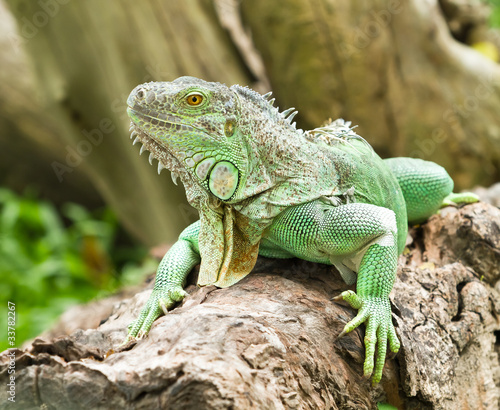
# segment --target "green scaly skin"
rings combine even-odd
[[[293,109],[281,112],[273,106],[269,95],[263,96],[247,88],[206,82],[192,77],[182,77],[172,82],[147,83],[136,87],[128,98],[128,113],[132,121],[131,137],[151,153],[150,160],[158,159],[158,173],[164,168],[171,170],[174,181],[180,176],[186,190],[187,200],[200,212],[200,220],[186,228],[160,263],[153,292],[139,316],[130,326],[127,340],[144,337],[149,331],[154,320],[187,295],[183,288],[189,270],[201,262],[198,284],[228,287],[251,272],[258,254],[276,258],[298,257],[309,261],[335,265],[348,285],[356,283],[356,292],[347,291],[336,297],[346,301],[359,312],[345,327],[339,338],[366,322],[364,375],[376,383],[381,379],[388,345],[395,354],[400,346],[392,321],[389,295],[395,282],[398,256],[404,249],[408,223],[420,223],[444,205],[478,201],[474,194],[452,194],[453,182],[444,169],[434,163],[408,158],[380,159],[368,143],[351,130],[350,124],[340,120],[310,131],[296,129]]]

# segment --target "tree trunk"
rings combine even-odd
[[[351,308],[332,302],[331,298],[347,288],[333,267],[296,260],[281,261],[262,259],[252,275],[226,289],[188,287],[189,295],[181,306],[156,321],[148,337],[122,349],[117,347],[125,337],[127,324],[136,317],[149,295],[151,286],[133,297],[120,296],[68,312],[59,328],[73,329],[80,324],[85,329],[94,321],[91,329],[74,331],[71,336],[37,339],[24,350],[16,350],[16,405],[27,410],[45,405],[47,409],[248,409],[375,409],[377,402],[386,401],[402,409],[449,409],[453,408],[498,409],[500,393],[500,371],[497,335],[500,331],[497,317],[500,312],[498,288],[500,276],[500,210],[482,202],[458,209],[447,208],[419,228],[412,230],[412,243],[399,261],[398,278],[392,293],[393,317],[402,346],[398,355],[386,363],[382,382],[374,388],[362,377],[364,325],[341,339],[336,339],[343,327],[356,314]],[[0,357],[0,384],[6,386],[8,357],[6,351]],[[0,389],[0,409],[9,408],[6,389]]]

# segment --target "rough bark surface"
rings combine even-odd
[[[98,409],[250,409],[375,409],[377,401],[385,401],[405,409],[448,409],[455,408],[498,409],[500,393],[499,341],[500,327],[497,317],[500,313],[500,210],[483,202],[457,209],[448,207],[420,227],[411,230],[411,242],[399,262],[398,279],[392,293],[393,317],[402,346],[400,353],[386,363],[382,383],[374,388],[362,376],[364,326],[341,339],[336,339],[345,324],[356,313],[348,307],[332,302],[331,298],[346,288],[338,273],[328,266],[296,260],[260,260],[253,274],[228,289],[188,287],[190,295],[181,306],[156,321],[148,337],[120,350],[117,346],[125,338],[127,324],[136,316],[149,295],[151,286],[132,297],[122,295],[66,314],[66,332],[80,324],[84,330],[77,330],[68,336],[38,338],[25,349],[16,351],[16,402],[23,409]],[[0,384],[6,385],[8,359],[5,351],[0,357]],[[0,409],[9,408],[5,389],[0,389]]]

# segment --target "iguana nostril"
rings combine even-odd
[[[136,95],[139,99],[142,99],[144,97],[145,93],[144,89],[140,88],[142,89],[137,90]]]

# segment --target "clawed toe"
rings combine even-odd
[[[347,333],[344,329],[337,337],[337,341],[338,340],[347,334],[348,332]]]

